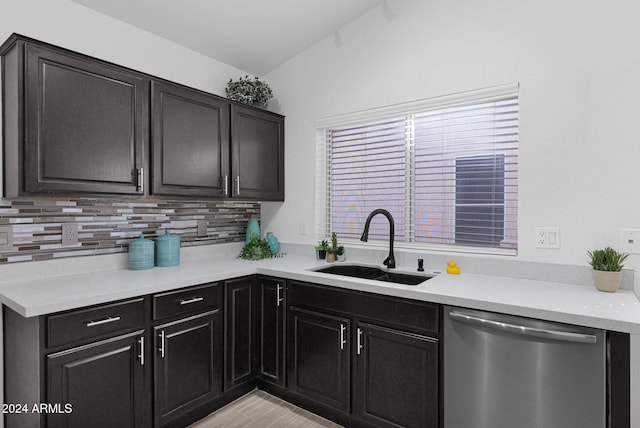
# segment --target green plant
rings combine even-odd
[[[331,238],[332,243],[332,247],[331,247],[334,253],[336,251],[338,247],[338,243],[337,236],[335,232],[333,232]]]
[[[226,88],[226,94],[229,99],[246,104],[266,106],[273,97],[272,91],[268,84],[257,77],[252,78],[247,75],[235,81],[230,79]]]
[[[344,247],[342,246],[338,246],[335,251],[335,254],[339,256],[344,254]]]
[[[323,240],[318,244],[320,245],[315,246],[315,250],[320,251],[326,251],[328,248],[328,241],[324,240]]]
[[[267,258],[274,257],[270,247],[267,242],[256,235],[252,235],[250,240],[242,249],[238,257],[243,259],[252,260],[261,260]]]
[[[620,253],[610,247],[605,247],[607,248],[586,252],[590,259],[589,263],[594,270],[618,272],[624,267],[623,263],[627,258],[629,254]]]

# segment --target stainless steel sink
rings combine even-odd
[[[343,265],[335,264],[313,270],[316,272],[353,277],[407,285],[417,285],[433,277],[430,275],[415,275],[388,271],[376,267],[359,265]]]

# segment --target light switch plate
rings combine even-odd
[[[560,248],[560,231],[558,227],[538,227],[536,229],[535,244],[536,248],[550,248],[556,249]]]
[[[13,232],[11,226],[0,226],[0,251],[8,251],[13,249]]]

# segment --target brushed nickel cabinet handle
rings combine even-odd
[[[193,297],[193,298],[182,300],[180,302],[181,305],[185,305],[200,302],[204,300],[204,298],[202,297]]]
[[[144,340],[144,336],[142,336],[138,341],[138,342],[140,346],[140,353],[138,357],[139,357],[141,366],[144,366],[145,357]]]
[[[121,318],[120,316],[116,316],[114,317],[110,316],[108,317],[103,319],[97,320],[93,320],[86,323],[86,327],[92,327],[101,325],[105,324],[119,321]]]
[[[279,284],[277,284],[277,306],[279,307],[281,303],[282,301],[283,303],[283,299],[281,296],[281,292],[283,287]]]
[[[346,326],[343,324],[341,324],[340,329],[340,349],[343,350],[346,344],[345,331],[346,333]]]
[[[137,175],[138,183],[139,192],[144,193],[144,168],[142,167],[138,169],[138,177]]]
[[[359,327],[357,330],[357,355],[360,355],[363,347],[362,342],[362,331]]]
[[[165,356],[165,332],[166,331],[162,330],[159,335],[160,337],[160,345],[159,349],[161,358],[164,358]]]
[[[225,175],[224,178],[224,187],[223,192],[224,196],[228,196],[228,175]]]

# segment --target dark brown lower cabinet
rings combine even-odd
[[[289,347],[290,352],[289,373],[289,387],[290,391],[304,396],[318,403],[326,405],[346,413],[350,413],[351,383],[350,320],[321,313],[291,307],[289,311],[290,326]]]
[[[133,333],[48,355],[46,359],[47,377],[47,405],[54,406],[47,409],[47,428],[110,428],[114,427],[125,428],[142,427],[145,419],[146,407],[144,401],[145,393],[144,370],[143,361],[144,331],[138,331]]]
[[[380,428],[413,427],[417,428],[438,427],[438,340],[428,337],[381,327],[365,323],[357,323],[356,335],[355,378],[354,384],[355,415],[358,420]]]
[[[224,390],[227,391],[246,384],[255,382],[255,351],[256,343],[255,326],[256,283],[256,277],[248,277],[225,282],[225,313],[226,321],[225,332],[225,381]]]
[[[5,403],[28,403],[29,413],[5,414],[5,427],[94,428],[181,428],[190,424],[250,391],[256,386],[345,426],[359,428],[441,428],[440,364],[439,355],[441,309],[437,304],[270,277],[249,276],[240,278],[42,316],[25,318],[5,306],[3,311]],[[629,334],[608,332],[608,428],[629,428]],[[33,413],[33,406],[39,403],[49,406],[41,413]]]
[[[257,341],[258,353],[257,358],[258,362],[257,377],[261,380],[281,387],[285,387],[285,365],[286,325],[285,321],[286,307],[286,281],[281,279],[262,277],[259,281],[257,324]]]
[[[222,376],[222,331],[219,311],[216,310],[154,327],[154,389],[155,427],[161,426],[220,395],[222,388],[221,382]]]

